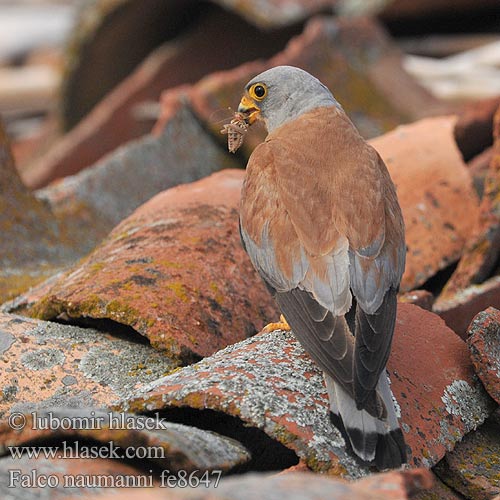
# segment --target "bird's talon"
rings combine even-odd
[[[289,331],[291,330],[291,328],[287,322],[283,315],[280,315],[280,322],[270,323],[264,327],[262,331],[266,333],[270,333],[270,332],[278,330]]]

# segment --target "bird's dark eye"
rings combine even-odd
[[[257,85],[254,90],[256,96],[260,98],[264,97],[265,93],[265,88],[261,85]]]
[[[250,89],[250,96],[257,100],[261,100],[266,96],[267,92],[267,88],[264,84],[260,83],[258,83],[253,85]]]

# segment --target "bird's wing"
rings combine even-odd
[[[354,392],[356,403],[362,408],[369,397],[370,392],[374,390],[378,382],[380,373],[384,370],[389,356],[396,318],[397,306],[397,293],[402,275],[404,271],[406,250],[403,219],[394,186],[383,162],[378,156],[379,170],[384,179],[383,188],[385,219],[385,239],[378,252],[373,250],[350,248],[350,275],[351,287],[357,301],[355,328],[354,383]]]
[[[386,332],[381,316],[392,315],[393,301],[383,299],[391,287],[396,288],[399,281],[398,271],[391,272],[397,254],[390,246],[400,235],[394,230],[389,209],[396,210],[398,205],[388,207],[384,196],[395,194],[385,166],[373,149],[365,143],[345,114],[336,108],[323,108],[306,114],[274,131],[265,142],[257,147],[249,161],[241,208],[241,229],[243,241],[254,264],[268,284],[275,290],[284,314],[305,348],[322,368],[354,395],[368,405],[373,383],[384,366],[393,331]],[[340,317],[351,308],[352,292],[356,296],[359,307],[369,315],[359,317],[360,341],[355,342],[345,325],[339,326]],[[352,371],[353,364],[361,368]],[[381,369],[379,360],[385,360]],[[372,312],[378,315],[375,322]],[[371,356],[363,354],[367,349]]]

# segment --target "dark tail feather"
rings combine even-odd
[[[330,415],[332,422],[340,431],[344,437],[347,446],[364,464],[373,465],[379,470],[397,468],[406,462],[406,447],[402,433],[399,427],[391,394],[385,372],[384,371],[376,390],[383,401],[387,411],[386,417],[382,420],[372,416],[366,411],[357,409],[354,399],[339,385],[325,374],[325,378],[330,400]]]
[[[407,461],[406,452],[406,446],[401,429],[395,429],[384,435],[379,435],[378,438],[374,465],[380,470],[398,468]]]

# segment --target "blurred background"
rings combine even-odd
[[[265,137],[263,128],[252,127],[237,155],[230,155],[220,131],[224,122],[229,122],[244,85],[251,77],[270,67],[284,63],[301,67],[321,79],[331,90],[366,139],[382,136],[400,125],[435,116],[458,115],[458,122],[453,131],[456,143],[441,146],[443,151],[458,152],[464,162],[480,203],[493,153],[493,116],[500,104],[500,1],[494,0],[199,0],[0,0],[0,121],[7,135],[1,134],[2,162],[0,181],[2,188],[0,222],[5,237],[1,243],[0,298],[11,298],[76,261],[96,247],[111,229],[154,195],[177,184],[191,182],[227,167],[243,168],[254,145]],[[436,265],[422,264],[407,289],[423,287],[437,297],[454,271],[464,242],[457,236],[450,255],[436,256]],[[497,254],[493,252],[478,274],[453,288],[459,289],[497,275]],[[413,248],[416,256],[435,251],[430,248]],[[486,200],[496,200],[492,180]],[[436,206],[446,206],[449,200],[438,201]],[[422,125],[432,136],[431,125]],[[427,201],[415,202],[418,209]],[[425,138],[415,137],[415,145]]]
[[[296,0],[292,2],[214,0],[214,2],[163,0],[0,0],[0,113],[11,139],[17,167],[29,187],[40,187],[53,179],[49,177],[41,178],[29,170],[62,136],[73,129],[113,90],[149,58],[149,79],[127,106],[126,117],[112,138],[109,134],[101,138],[108,143],[96,147],[96,153],[81,164],[90,164],[120,144],[150,131],[157,116],[157,103],[163,90],[183,84],[194,83],[208,73],[231,68],[248,61],[271,57],[281,51],[292,37],[301,34],[309,17],[320,14],[333,14],[341,16],[375,16],[404,55],[403,68],[439,100],[455,105],[500,95],[500,3],[496,0],[365,0]]]

